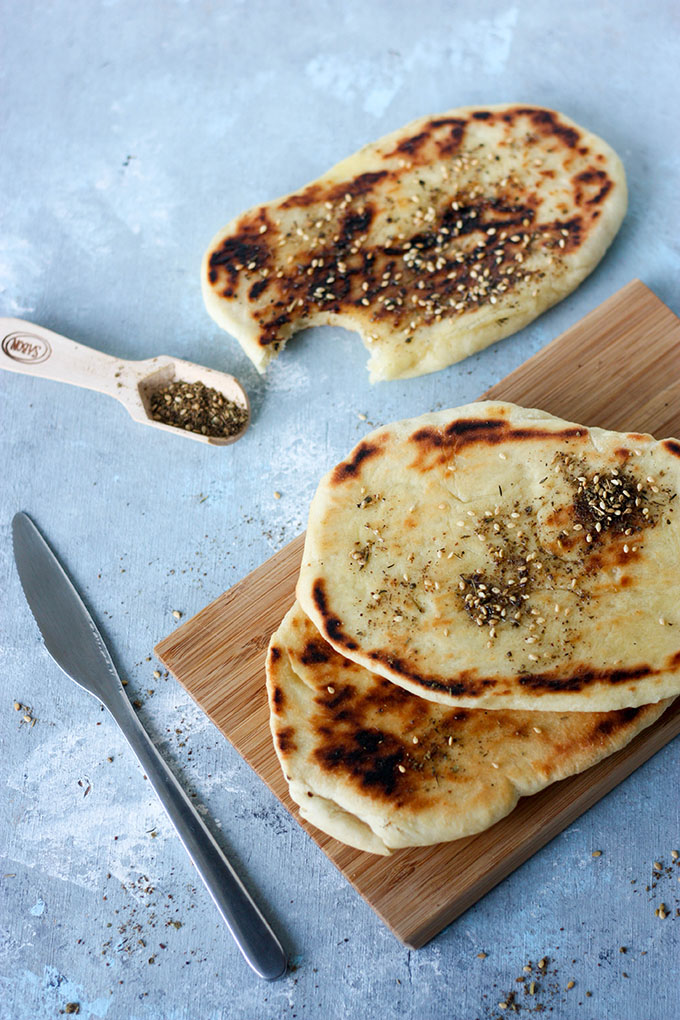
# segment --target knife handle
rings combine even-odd
[[[121,698],[112,699],[106,705],[121,729],[158,796],[193,863],[246,961],[261,978],[273,980],[282,976],[287,968],[287,958],[280,943],[177,780],[137,718],[124,693]]]

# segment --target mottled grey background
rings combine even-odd
[[[559,1019],[676,1020],[679,1014],[680,887],[674,874],[646,893],[654,860],[667,864],[680,839],[676,741],[417,954],[401,947],[172,679],[153,677],[152,646],[175,626],[172,609],[190,616],[301,531],[317,478],[374,424],[470,400],[637,275],[680,313],[678,94],[679,12],[672,1],[537,2],[226,2],[6,0],[2,7],[0,210],[0,314],[24,317],[123,358],[168,353],[237,373],[252,394],[255,421],[246,438],[231,449],[212,449],[139,427],[108,397],[22,376],[1,374],[0,637],[3,655],[0,707],[0,1019],[45,1020],[78,1001],[81,1017],[114,1020],[262,1020],[357,1017],[465,1020],[494,1017],[526,961],[548,955],[550,975],[537,999]],[[458,105],[511,100],[551,104],[603,136],[621,153],[630,180],[630,211],[610,254],[575,294],[520,334],[444,372],[417,380],[368,385],[361,342],[340,329],[313,330],[294,341],[263,380],[203,310],[198,279],[201,254],[215,231],[244,207],[300,186],[357,147],[415,117]],[[9,520],[20,507],[30,512],[58,550],[98,618],[132,693],[142,701],[141,717],[282,933],[297,970],[269,987],[252,976],[231,942],[121,738],[97,704],[65,679],[46,654],[22,597],[10,553]],[[31,729],[11,707],[15,699],[31,707],[37,722]],[[661,899],[672,909],[665,922],[653,916]]]

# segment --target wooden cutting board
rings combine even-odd
[[[418,949],[680,732],[680,700],[627,747],[583,773],[553,785],[533,797],[521,800],[514,811],[486,832],[447,844],[399,851],[386,859],[349,848],[303,822],[290,798],[271,742],[265,693],[264,660],[269,638],[292,603],[305,537],[301,535],[240,582],[158,644],[156,654],[393,932],[408,946]],[[486,398],[509,400],[588,425],[668,436],[680,435],[680,320],[643,284],[635,280],[484,394]]]

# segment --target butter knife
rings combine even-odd
[[[80,686],[93,695],[106,707],[120,727],[166,811],[200,876],[245,959],[259,977],[269,980],[277,979],[287,971],[287,960],[282,946],[136,716],[102,638],[79,595],[48,545],[29,517],[21,511],[12,520],[14,556],[24,593],[49,653],[64,672]]]

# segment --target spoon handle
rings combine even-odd
[[[125,370],[126,362],[80,344],[41,326],[16,318],[0,318],[0,369],[31,375],[80,386],[116,396],[117,381],[115,372]]]
[[[123,732],[175,828],[179,837],[246,961],[261,978],[273,980],[282,976],[287,968],[286,955],[278,940],[179,783],[133,712],[125,696],[106,698],[104,702]]]

